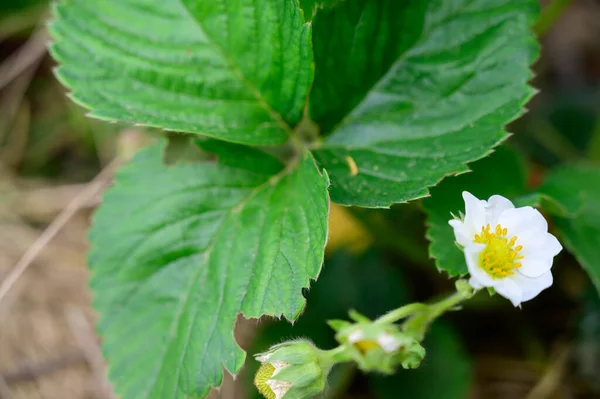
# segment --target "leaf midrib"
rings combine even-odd
[[[280,114],[272,108],[264,98],[261,93],[245,76],[242,71],[234,60],[226,54],[226,53],[213,39],[204,28],[202,24],[190,11],[182,2],[181,5],[185,10],[189,16],[195,23],[198,29],[202,31],[207,39],[207,41],[221,56],[231,68],[233,72],[247,88],[260,104],[286,133],[290,136],[294,134],[293,130]],[[229,21],[229,16],[227,12],[226,15],[227,21]]]

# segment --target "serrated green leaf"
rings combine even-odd
[[[539,195],[547,196],[557,202],[565,211],[568,215],[575,216],[582,213],[586,207],[594,208],[594,201],[600,200],[600,185],[594,184],[600,180],[600,168],[596,166],[576,165],[567,165],[551,171],[537,191]]]
[[[390,0],[360,0],[341,4],[330,12],[321,12],[314,21],[316,78],[310,100],[311,110],[326,128],[336,123],[331,135],[313,152],[318,161],[330,173],[332,200],[340,204],[374,207],[384,207],[428,195],[427,189],[446,175],[464,171],[465,164],[481,158],[506,137],[503,126],[522,113],[524,104],[535,92],[527,83],[532,76],[529,66],[538,55],[538,46],[529,28],[538,9],[537,1],[478,0],[438,0],[402,2]],[[325,114],[316,112],[326,106]],[[341,36],[330,32],[345,32]]]
[[[600,167],[596,166],[576,165],[568,165],[554,171],[550,174],[540,188],[539,192],[550,197],[568,211],[570,217],[554,217],[555,225],[562,242],[566,247],[576,258],[589,275],[596,288],[600,293],[600,185]]]
[[[542,208],[547,212],[551,214],[562,216],[567,216],[571,214],[564,205],[560,203],[550,196],[539,192],[534,192],[522,195],[518,197],[513,200],[513,204],[517,207],[529,206],[533,207]]]
[[[241,312],[248,317],[258,317],[264,314],[284,316],[292,320],[300,314],[305,302],[301,292],[320,272],[326,239],[328,206],[327,177],[320,175],[310,154],[285,167],[258,150],[244,149],[245,157],[237,162],[240,146],[211,141],[202,143],[205,148],[218,153],[219,163],[178,164],[169,168],[162,163],[165,142],[139,153],[133,161],[119,172],[115,186],[109,190],[96,216],[90,237],[93,245],[90,257],[91,285],[95,293],[95,307],[102,315],[98,327],[104,340],[103,349],[109,364],[110,377],[118,394],[124,398],[203,398],[213,386],[221,384],[223,367],[235,374],[244,362],[245,354],[236,344],[232,332],[237,314]]]
[[[365,0],[353,0],[340,5],[335,10],[325,9],[320,11],[313,21],[314,51],[317,65],[314,84],[310,94],[310,117],[318,124],[323,132],[330,132],[365,96],[390,68],[393,64],[417,39],[422,29],[424,12],[427,5],[427,1]]]
[[[472,172],[446,179],[437,186],[431,189],[431,197],[425,199],[423,203],[427,216],[427,237],[430,241],[429,253],[435,260],[437,267],[452,276],[462,275],[468,272],[465,262],[463,252],[456,246],[453,230],[448,223],[452,216],[464,211],[464,204],[461,193],[467,190],[477,197],[486,200],[492,195],[499,194],[510,199],[522,194],[525,190],[526,180],[526,170],[523,162],[516,152],[506,147],[498,147],[494,153],[490,156],[470,165]]]
[[[286,142],[291,126],[299,121],[313,74],[310,26],[303,21],[297,0],[265,0],[258,2],[251,0],[97,0],[72,0],[59,3],[55,8],[55,18],[50,28],[55,41],[50,50],[59,63],[57,76],[71,91],[74,99],[91,110],[91,115],[107,120],[122,120],[172,130],[203,134],[238,143],[271,145]]]
[[[588,220],[586,216],[579,216],[573,219],[556,218],[555,222],[561,241],[565,246],[575,257],[589,275],[599,293],[600,290],[600,213],[597,213],[592,220]]]
[[[401,397],[413,399],[464,399],[468,397],[473,377],[473,369],[471,361],[462,345],[459,334],[449,324],[437,321],[425,338],[424,344],[427,354],[421,366],[414,370],[400,370],[396,375],[388,377],[374,376],[369,378],[377,399],[395,399]]]

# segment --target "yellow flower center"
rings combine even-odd
[[[254,383],[260,393],[267,399],[277,399],[282,398],[291,387],[292,383],[288,381],[273,380],[272,378],[282,369],[290,365],[283,361],[272,361],[274,362],[265,363],[261,365],[256,374],[254,379]]]
[[[275,367],[270,363],[265,363],[260,366],[257,372],[254,379],[254,384],[257,388],[260,393],[267,399],[275,399],[276,395],[267,383],[267,382],[273,375],[275,371]]]
[[[362,340],[355,342],[354,345],[363,355],[367,353],[371,349],[379,347],[379,345],[376,341],[372,340]]]
[[[475,235],[474,242],[487,245],[480,254],[479,259],[480,265],[488,274],[494,278],[504,278],[514,274],[514,270],[519,268],[523,265],[517,261],[524,257],[518,254],[522,249],[521,245],[514,246],[518,236],[513,236],[510,240],[506,237],[508,233],[507,229],[498,224],[492,232],[490,224],[482,228],[480,233]]]

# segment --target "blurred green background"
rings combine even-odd
[[[388,377],[364,375],[350,366],[335,368],[326,398],[406,398],[410,399],[515,398],[600,398],[600,299],[573,256],[563,251],[554,266],[555,285],[518,311],[504,299],[481,294],[466,304],[463,311],[449,314],[436,324],[424,342],[429,353],[421,369]],[[70,101],[52,73],[53,63],[44,48],[49,39],[44,30],[49,13],[46,0],[0,0],[0,280],[6,276],[38,236],[115,157],[126,155],[152,141],[160,133],[88,119],[82,109]],[[104,376],[104,368],[93,326],[95,315],[91,309],[85,265],[86,237],[90,214],[100,199],[95,195],[78,205],[79,209],[20,278],[11,294],[0,302],[0,398],[108,398],[113,397]],[[289,338],[308,337],[324,349],[334,345],[332,332],[324,322],[330,318],[344,318],[351,307],[372,318],[409,301],[428,299],[452,291],[452,283],[437,270],[428,255],[422,204],[418,201],[386,210],[370,210],[333,207],[326,263],[318,281],[306,292],[308,303],[306,312],[295,325],[267,319],[256,321],[239,320],[236,333],[240,344],[252,354]],[[600,1],[594,0],[557,1],[567,5],[548,31],[540,32],[543,48],[533,83],[541,91],[528,106],[528,113],[508,127],[514,134],[505,145],[517,150],[527,162],[529,187],[538,185],[548,170],[562,163],[584,160],[600,163]],[[256,365],[249,356],[248,366],[235,381],[229,376],[221,390],[210,395],[215,398],[257,398],[249,380]],[[179,153],[188,150],[185,139],[173,137],[170,150]]]

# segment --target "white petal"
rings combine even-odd
[[[493,278],[485,271],[479,266],[479,256],[481,252],[485,247],[485,244],[471,243],[464,248],[465,258],[469,272],[471,276],[471,285],[475,284],[480,287],[492,287],[495,283]]]
[[[282,361],[275,361],[271,362],[271,364],[274,368],[275,369],[271,377],[272,377],[278,374],[281,370],[289,365],[289,363]]]
[[[519,306],[523,299],[523,292],[520,286],[514,281],[510,278],[503,278],[505,279],[496,280],[496,284],[494,287],[497,293],[510,300],[515,307]]]
[[[551,259],[555,256],[562,250],[562,246],[552,234],[548,233],[542,233],[537,235],[533,234],[518,235],[517,244],[524,247],[519,254],[527,258]]]
[[[478,290],[484,287],[478,280],[472,277],[469,280],[469,284],[471,285],[473,289]]]
[[[279,399],[283,398],[283,397],[291,387],[291,382],[275,380],[270,379],[266,381],[266,383],[271,389],[275,395],[275,399]]]
[[[529,278],[518,272],[514,274],[511,278],[514,282],[520,286],[523,293],[522,296],[522,302],[530,300],[536,296],[542,291],[547,288],[551,286],[553,282],[553,278],[552,273],[549,271],[535,278]]]
[[[509,236],[518,236],[519,238],[532,239],[536,236],[547,232],[547,222],[540,212],[531,207],[527,206],[527,207],[508,209],[502,212],[497,222],[502,225],[502,227],[507,228]],[[524,246],[524,244],[519,244]]]
[[[473,237],[469,237],[467,232],[465,230],[464,224],[461,220],[453,219],[448,222],[450,226],[452,226],[454,230],[455,239],[461,246],[465,247],[469,243],[473,241]]]
[[[526,256],[524,258],[518,261],[523,265],[517,271],[525,276],[530,278],[534,278],[538,277],[547,272],[551,269],[553,258],[538,258]]]
[[[257,356],[256,359],[257,360],[261,363],[266,363],[272,354],[268,353],[264,355]]]
[[[378,345],[382,348],[385,353],[391,353],[397,350],[402,344],[390,333],[384,332],[379,335],[377,339]]]
[[[364,339],[364,335],[361,329],[357,329],[353,331],[348,335],[348,339],[350,343],[355,343],[360,341]]]
[[[515,208],[514,207],[513,203],[505,197],[498,195],[493,195],[487,200],[488,222],[494,228],[498,223],[499,218],[502,213],[506,210]]]
[[[547,233],[544,238],[543,243],[543,251],[549,256],[555,257],[554,256],[558,255],[563,248],[555,236],[549,233]]]
[[[482,226],[486,225],[486,210],[487,202],[484,200],[480,200],[465,190],[462,194],[465,204],[464,230],[467,236],[472,237],[480,231]]]

